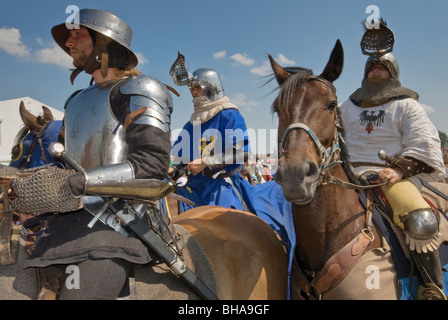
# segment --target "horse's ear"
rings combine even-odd
[[[23,122],[30,121],[32,121],[30,120],[36,117],[32,114],[32,113],[27,110],[23,101],[20,102],[19,111],[20,115],[23,121]]]
[[[331,53],[330,58],[324,70],[320,76],[327,80],[331,82],[333,82],[339,77],[341,73],[343,68],[344,58],[344,53],[342,45],[339,39],[338,39]]]
[[[290,78],[291,74],[283,68],[274,60],[272,56],[268,54],[269,59],[271,64],[271,66],[274,72],[276,79],[280,86],[288,79]]]
[[[25,126],[27,128],[34,131],[39,131],[41,126],[39,125],[37,121],[37,117],[27,110],[23,101],[20,102],[19,111],[20,115]]]
[[[42,106],[43,112],[43,117],[45,121],[45,122],[50,121],[51,121],[55,120],[54,116],[52,114],[51,110],[48,108],[44,106]]]

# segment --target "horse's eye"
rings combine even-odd
[[[327,106],[327,110],[331,111],[332,113],[338,105],[338,102],[337,101],[333,101]]]

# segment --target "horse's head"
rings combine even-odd
[[[341,43],[338,39],[324,70],[319,76],[313,75],[311,70],[300,68],[283,68],[269,55],[270,62],[276,79],[280,86],[280,91],[272,106],[272,110],[278,114],[279,120],[278,134],[279,140],[279,163],[275,179],[282,187],[285,196],[287,200],[297,204],[307,204],[313,199],[316,188],[322,181],[322,177],[333,164],[339,150],[337,142],[337,133],[339,121],[338,114],[338,105],[335,87],[331,84],[341,75],[343,64],[343,49]]]
[[[50,109],[42,105],[43,115],[36,116],[27,110],[22,100],[19,109],[19,110],[24,126],[17,134],[15,140],[11,153],[11,159],[10,166],[21,168],[28,168],[40,166],[48,163],[52,160],[52,156],[47,149],[51,143],[57,141],[58,135],[62,125],[62,121],[54,119]]]

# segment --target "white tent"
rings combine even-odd
[[[23,101],[28,110],[35,115],[43,115],[42,105],[48,107],[52,112],[54,117],[58,120],[62,120],[64,115],[62,111],[53,108],[29,97],[24,97],[22,98],[14,99],[10,100],[0,101],[0,163],[5,165],[9,164],[11,156],[11,151],[15,137],[19,131],[23,127],[23,123],[19,113],[20,102]]]

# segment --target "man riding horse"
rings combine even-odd
[[[58,45],[73,58],[74,70],[71,77],[72,84],[77,75],[83,71],[92,76],[93,85],[72,94],[66,102],[64,124],[62,131],[67,152],[82,167],[80,172],[55,168],[51,170],[42,170],[28,177],[17,177],[12,184],[13,194],[18,197],[12,201],[13,209],[22,212],[59,212],[50,217],[47,228],[37,242],[34,251],[25,265],[36,269],[43,288],[38,294],[38,299],[44,299],[58,291],[60,299],[116,299],[123,287],[132,263],[143,264],[151,262],[151,255],[146,246],[137,238],[121,234],[103,223],[90,224],[93,215],[112,213],[131,205],[144,212],[147,208],[113,198],[85,195],[101,181],[144,179],[163,180],[167,175],[170,158],[170,117],[172,110],[172,98],[166,86],[157,80],[134,69],[139,60],[130,48],[133,32],[126,23],[112,13],[91,9],[83,9],[78,11],[74,21],[79,21],[79,25],[61,24],[52,27],[52,35]],[[75,265],[79,268],[80,282],[79,290],[70,290],[64,286],[62,280],[68,265]]]
[[[437,249],[440,244],[438,238],[440,219],[437,212],[421,197],[422,181],[434,182],[441,181],[445,176],[445,172],[438,133],[422,106],[418,102],[419,95],[410,89],[402,87],[399,78],[398,61],[391,52],[395,38],[392,32],[381,19],[380,28],[367,29],[360,44],[364,54],[369,55],[366,64],[361,88],[357,89],[340,107],[346,131],[346,139],[351,163],[357,175],[368,176],[373,173],[378,176],[379,182],[389,182],[380,188],[393,212],[393,220],[404,232],[412,253],[413,259],[422,276],[419,294],[421,299],[446,299],[442,291],[443,285],[442,271]],[[385,153],[378,157],[379,149],[384,149]],[[383,162],[387,159],[388,163]]]

